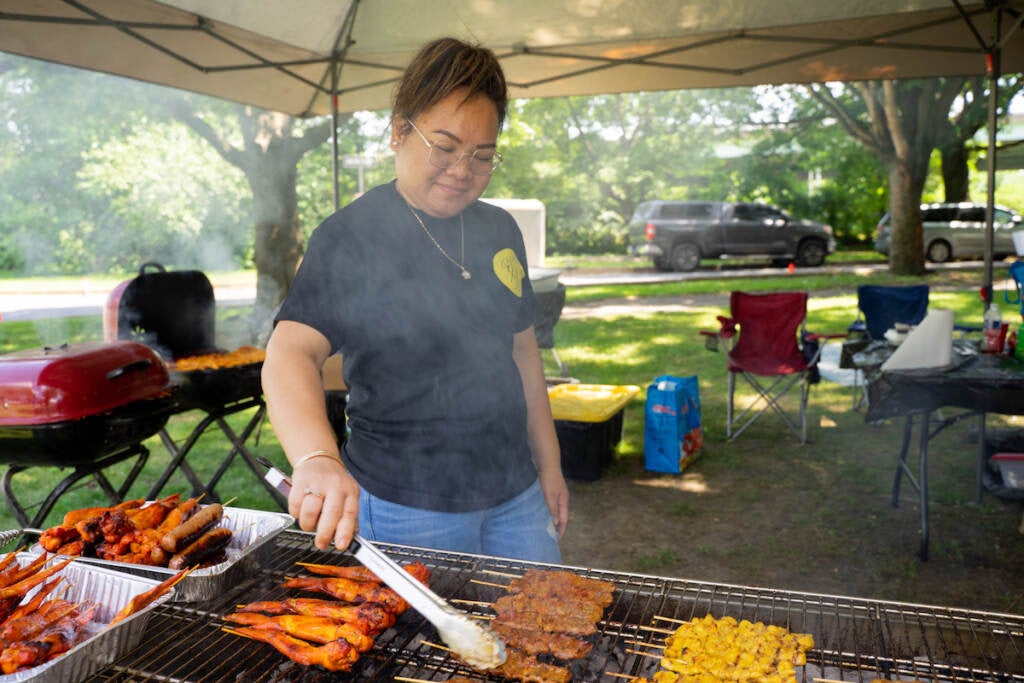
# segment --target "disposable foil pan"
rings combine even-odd
[[[267,512],[241,508],[225,507],[221,526],[232,530],[232,538],[226,550],[227,561],[194,570],[178,583],[174,595],[174,602],[200,602],[218,597],[241,581],[257,572],[260,566],[266,562],[272,550],[271,540],[295,522],[292,517],[284,513]],[[85,557],[81,557],[80,561],[160,581],[167,579],[176,572],[166,568]],[[42,548],[37,543],[29,550],[42,553]]]
[[[157,586],[158,581],[115,571],[76,560],[58,573],[66,579],[58,589],[62,597],[72,602],[94,603],[98,605],[93,621],[85,627],[89,637],[67,652],[50,661],[24,671],[10,674],[0,674],[0,683],[19,683],[25,681],[35,681],[41,683],[63,683],[82,680],[136,646],[140,641],[152,611],[155,607],[172,599],[175,588],[127,619],[111,627],[106,627],[116,614],[135,596]],[[17,554],[19,564],[23,566],[38,556],[28,551]],[[64,559],[52,558],[47,566]],[[25,597],[29,598],[39,589],[35,589]]]

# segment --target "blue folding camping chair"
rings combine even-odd
[[[886,331],[894,327],[897,322],[911,325],[917,325],[923,320],[927,312],[929,300],[929,285],[896,286],[876,285],[861,285],[857,287],[858,305],[858,321],[862,321],[870,340],[882,340]]]
[[[885,285],[859,285],[857,289],[858,307],[857,317],[849,329],[850,333],[859,332],[866,335],[869,340],[884,340],[886,331],[893,328],[897,322],[913,326],[921,323],[927,313],[930,290],[928,285],[893,286]],[[853,403],[855,409],[867,401],[866,388],[861,380],[861,372],[854,374]]]

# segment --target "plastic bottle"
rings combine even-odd
[[[985,312],[984,317],[982,346],[981,350],[985,353],[1001,353],[1001,348],[1000,337],[1002,324],[1001,313],[997,305],[993,300]]]

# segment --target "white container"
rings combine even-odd
[[[1018,489],[1024,489],[1024,453],[997,453],[992,456],[992,461],[998,464],[1004,484],[1009,488]]]
[[[509,212],[515,220],[523,236],[527,259],[527,265],[536,267],[543,266],[545,261],[546,237],[546,206],[538,199],[512,199],[484,198],[483,201],[502,208]]]
[[[1011,233],[1011,236],[1016,253],[1017,256],[1024,256],[1024,230],[1018,230]]]

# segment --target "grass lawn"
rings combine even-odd
[[[643,470],[643,393],[625,408],[623,434],[611,466],[597,482],[571,482],[574,515],[562,548],[565,564],[779,588],[1024,613],[1020,574],[1024,567],[1024,537],[1018,531],[1022,503],[985,496],[981,505],[974,504],[974,445],[969,444],[971,421],[949,430],[932,443],[932,557],[927,563],[917,560],[917,512],[913,490],[905,485],[902,507],[892,508],[888,500],[902,428],[898,421],[866,425],[861,411],[853,410],[851,388],[823,381],[812,389],[808,445],[799,446],[774,417],[766,416],[735,442],[725,441],[725,366],[721,354],[707,352],[697,330],[715,328],[728,290],[770,291],[808,289],[811,293],[807,326],[817,332],[843,332],[854,317],[856,284],[922,281],[878,275],[807,276],[799,274],[770,278],[692,281],[658,284],[569,288],[567,306],[580,314],[565,315],[555,329],[556,347],[571,376],[585,383],[645,386],[661,374],[698,375],[702,401],[705,447],[699,459],[682,475],[661,475]],[[977,293],[981,271],[942,272],[922,279],[932,285],[931,306],[952,309],[958,323],[980,324],[982,312]],[[219,496],[241,507],[276,510],[274,501],[237,457],[217,487]],[[196,446],[188,462],[208,477],[230,452],[227,439],[214,428]],[[145,441],[151,457],[129,497],[143,496],[168,463],[168,450],[155,438]],[[39,466],[18,474],[18,492],[47,492],[68,472]],[[0,348],[5,352],[39,343],[31,323],[0,323]],[[84,485],[65,496],[48,522],[53,524],[64,510],[103,503],[96,486]],[[248,445],[280,465],[286,464],[269,422]],[[98,340],[99,320],[89,317],[67,321],[69,341]],[[187,413],[172,417],[167,428],[180,442],[203,415]],[[600,303],[627,302],[649,305],[589,315],[580,309]],[[241,308],[219,311],[218,330],[243,323]],[[1020,429],[1021,418],[990,416],[991,427]],[[18,527],[9,511],[0,508],[0,528]],[[178,476],[163,491],[187,490],[187,482]],[[250,416],[242,413],[229,419],[237,431]],[[553,357],[544,351],[549,370],[554,373]]]

